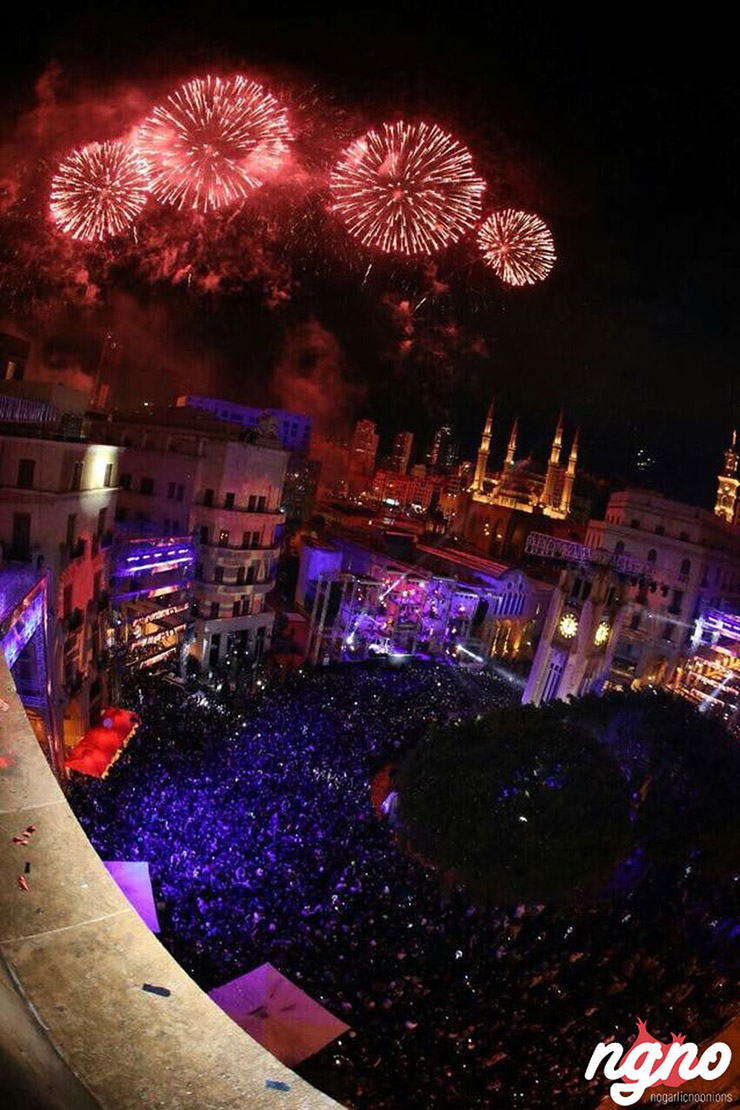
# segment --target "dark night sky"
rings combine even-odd
[[[454,316],[485,339],[489,355],[470,370],[461,358],[450,411],[472,444],[486,395],[496,392],[503,421],[521,413],[524,442],[541,454],[561,402],[571,426],[581,423],[585,461],[592,470],[619,472],[631,478],[636,447],[642,443],[658,459],[649,481],[689,500],[711,503],[720,453],[739,414],[735,384],[738,359],[737,80],[729,29],[717,24],[651,24],[643,9],[604,7],[583,23],[552,6],[545,16],[535,8],[494,6],[484,14],[457,4],[437,8],[305,6],[299,18],[281,4],[257,5],[176,5],[69,5],[30,23],[1,75],[3,99],[15,109],[30,105],[35,79],[53,57],[68,71],[102,84],[112,75],[145,80],[164,72],[188,75],[201,66],[229,63],[316,81],[369,122],[391,111],[434,113],[468,142],[485,177],[505,163],[508,185],[549,220],[556,237],[560,261],[550,280],[537,290],[504,292],[473,279],[454,293]],[[337,339],[364,397],[358,408],[392,428],[409,423],[402,382],[375,372],[374,313],[366,291],[325,280],[304,291],[291,311],[293,323],[312,314]],[[237,397],[256,389],[281,343],[280,325],[263,319],[260,308],[246,298],[191,309],[189,323],[199,343],[219,348],[221,376],[212,386]],[[420,432],[436,420],[435,398],[430,395],[431,412],[411,421]],[[246,332],[256,353],[247,372],[241,352]]]

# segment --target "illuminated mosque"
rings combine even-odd
[[[517,554],[533,524],[522,520],[519,514],[537,514],[558,521],[565,521],[570,515],[578,452],[578,431],[574,435],[566,463],[563,462],[563,412],[559,415],[545,472],[538,471],[529,459],[516,460],[518,421],[514,420],[502,468],[495,471],[489,469],[494,406],[491,401],[479,446],[473,480],[462,498],[453,530],[487,555]]]

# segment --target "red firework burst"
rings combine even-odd
[[[188,206],[203,212],[224,207],[245,197],[280,168],[292,139],[286,111],[273,96],[258,83],[241,76],[226,79],[208,76],[190,81],[168,97],[166,103],[157,107],[139,129],[137,145],[149,168],[150,189],[157,199],[181,208]]]
[[[485,261],[505,283],[518,286],[535,284],[545,279],[553,268],[556,256],[552,233],[543,220],[536,215],[512,209],[506,209],[492,213],[479,228],[478,238],[479,246]]]
[[[78,240],[97,241],[122,233],[131,225],[146,203],[148,197],[146,167],[136,152],[123,142],[116,140],[102,143],[94,143],[72,152],[60,164],[51,184],[50,203],[51,215],[61,230]]]
[[[436,125],[421,123],[411,125],[400,122],[384,123],[380,131],[370,131],[347,149],[331,173],[331,187],[334,211],[341,217],[350,233],[368,247],[408,255],[429,255],[455,242],[479,220],[485,183],[476,174],[468,149]]]

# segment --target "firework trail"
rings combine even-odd
[[[505,209],[493,213],[486,219],[479,230],[478,241],[484,260],[504,282],[516,286],[531,285],[545,279],[553,268],[556,258],[553,236],[547,225],[536,215],[513,209]]]
[[[155,108],[138,130],[137,147],[148,166],[151,191],[158,200],[180,208],[187,207],[202,213],[221,208],[243,199],[254,189],[276,174],[285,160],[292,138],[286,111],[263,86],[240,75],[226,79],[209,76],[190,81],[169,96],[164,104]]]
[[[347,149],[331,173],[333,207],[351,233],[367,247],[407,255],[430,255],[455,242],[479,220],[485,182],[475,174],[470,151],[435,124],[383,123],[381,131],[370,131]]]
[[[50,199],[51,215],[61,230],[75,239],[86,241],[100,241],[123,233],[128,229],[144,207],[148,198],[146,174],[146,167],[137,153],[126,144],[118,140],[101,143],[94,143],[74,151],[62,161],[52,181]]]

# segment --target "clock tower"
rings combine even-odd
[[[740,483],[737,476],[738,464],[738,454],[736,442],[737,436],[736,430],[733,430],[731,444],[724,452],[724,465],[722,473],[718,477],[718,487],[714,513],[730,523],[734,521],[735,510],[738,487]]]

